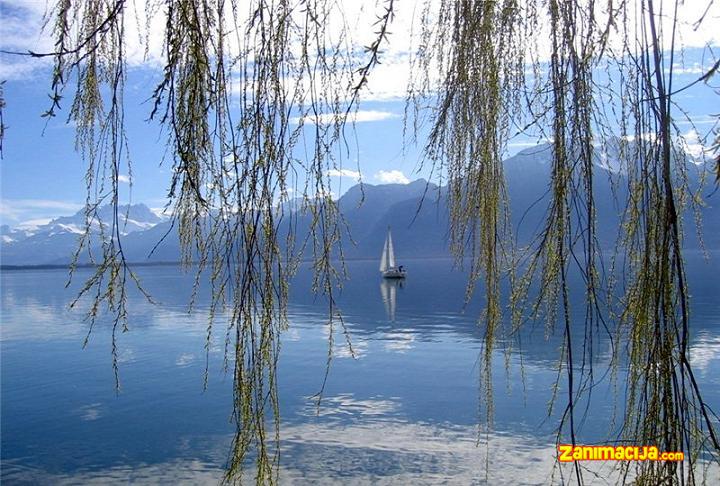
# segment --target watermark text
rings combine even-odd
[[[568,462],[593,460],[604,461],[684,461],[684,452],[659,452],[658,448],[654,446],[589,446],[562,444],[558,446],[559,462]]]

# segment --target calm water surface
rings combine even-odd
[[[309,294],[310,274],[302,268],[291,291],[291,328],[283,335],[279,374],[282,421],[281,477],[285,483],[483,483],[544,484],[563,481],[553,466],[554,444],[560,410],[547,411],[557,373],[558,336],[546,339],[544,325],[528,326],[510,352],[497,351],[494,367],[494,427],[489,435],[482,426],[486,415],[479,375],[483,340],[477,323],[481,305],[480,297],[463,309],[465,276],[446,260],[408,261],[409,277],[402,286],[380,281],[375,262],[349,262],[350,278],[338,299],[352,342],[354,358],[340,330],[336,329],[332,366],[319,410],[310,397],[320,390],[325,370],[329,333],[325,300]],[[75,290],[63,288],[68,275],[62,269],[2,272],[1,374],[2,480],[3,484],[216,483],[222,476],[235,427],[229,421],[232,408],[232,377],[223,373],[224,322],[217,322],[208,359],[209,383],[204,391],[207,288],[201,291],[196,312],[186,312],[193,279],[173,267],[141,268],[142,282],[159,303],[153,306],[134,293],[129,301],[131,331],[119,337],[121,393],[115,393],[110,347],[110,322],[100,320],[85,350],[81,346],[88,329],[81,312],[67,309]],[[708,404],[720,410],[720,308],[718,278],[720,254],[708,263],[693,255],[689,257],[693,312],[692,359]],[[619,433],[612,414],[622,414],[622,401],[609,377],[595,387],[591,404],[582,403],[580,439],[588,443],[613,441]],[[599,337],[594,358],[598,378],[603,375],[611,350],[608,339]],[[584,331],[581,299],[576,306],[574,339],[581,342]],[[488,442],[494,455],[486,456]]]

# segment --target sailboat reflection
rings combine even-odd
[[[380,284],[380,289],[386,312],[388,318],[391,322],[395,322],[396,302],[396,294],[398,288],[402,289],[404,286],[404,279],[383,279]]]

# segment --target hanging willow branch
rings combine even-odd
[[[152,93],[153,107],[149,116],[164,127],[173,168],[168,197],[186,268],[196,264],[196,288],[205,277],[213,288],[206,342],[208,353],[217,318],[227,315],[225,363],[232,363],[235,396],[233,417],[237,430],[225,480],[238,481],[251,459],[257,484],[276,483],[279,463],[279,415],[276,374],[281,332],[287,327],[287,284],[303,252],[315,261],[315,290],[328,296],[331,329],[337,316],[332,293],[341,277],[330,262],[341,252],[339,213],[328,186],[328,171],[341,163],[335,149],[361,87],[378,58],[392,14],[392,3],[385,9],[381,31],[364,68],[357,69],[344,26],[336,27],[340,8],[332,1],[218,1],[168,0],[147,7],[147,16],[161,8],[165,11],[164,60],[163,76]],[[125,77],[124,36],[125,1],[85,0],[76,4],[64,0],[57,4],[53,29],[55,42],[52,104],[45,116],[55,116],[69,79],[77,80],[70,116],[77,126],[77,145],[88,164],[86,227],[75,261],[85,252],[99,264],[73,304],[90,295],[88,339],[103,304],[116,316],[112,340],[113,364],[117,376],[116,330],[127,331],[127,280],[136,280],[122,251],[118,180],[123,170],[130,172],[122,103]],[[311,218],[308,234],[296,240],[292,218],[284,212],[289,193],[299,187],[304,198],[303,209]],[[97,208],[108,199],[114,208],[112,221],[101,221]]]
[[[576,443],[578,401],[598,384],[592,361],[598,333],[606,333],[613,344],[612,368],[616,369],[626,352],[630,354],[624,438],[634,444],[657,444],[661,450],[684,450],[691,458],[688,471],[674,463],[640,463],[632,475],[645,484],[695,482],[699,454],[708,453],[716,461],[720,454],[711,411],[702,398],[689,363],[689,325],[687,286],[682,258],[682,207],[689,191],[684,165],[686,157],[672,140],[672,61],[675,30],[665,37],[655,26],[660,15],[650,0],[637,2],[485,1],[460,0],[435,7],[429,1],[423,13],[423,28],[408,98],[414,109],[405,111],[418,118],[427,104],[433,106],[425,158],[439,178],[447,178],[452,249],[458,259],[469,258],[471,268],[468,296],[482,278],[486,303],[483,387],[486,391],[488,428],[492,421],[492,386],[490,369],[496,341],[507,342],[529,319],[546,321],[546,332],[563,334],[559,369],[564,370],[566,399],[558,430],[558,441]],[[505,224],[508,219],[501,159],[511,126],[533,128],[552,142],[552,163],[544,224],[527,249],[517,248],[509,258],[510,238]],[[624,298],[610,308],[618,325],[610,330],[600,292],[617,290],[602,277],[603,260],[597,235],[593,190],[598,156],[612,149],[619,152],[628,183],[628,198],[617,246],[627,279]],[[585,286],[585,323],[571,321],[568,275],[579,272]],[[504,328],[498,289],[502,268],[508,268],[511,291],[511,334]],[[618,80],[602,85],[594,80],[601,66]],[[549,59],[537,56],[538,46],[548,46],[539,36],[549,37]],[[584,325],[584,342],[573,343],[574,329]],[[574,481],[584,483],[581,467],[574,463]],[[608,127],[620,127],[611,138]],[[629,337],[628,347],[617,345]],[[620,119],[608,119],[617,110]],[[626,466],[619,472],[628,479]]]
[[[686,478],[691,485],[696,482],[697,462],[706,446],[716,458],[720,448],[709,409],[698,388],[689,359],[690,318],[687,282],[682,255],[682,218],[684,195],[688,190],[685,183],[683,157],[671,140],[673,121],[671,110],[672,74],[674,51],[662,51],[662,34],[657,25],[659,13],[652,0],[648,0],[641,22],[643,37],[640,51],[627,54],[639,61],[637,74],[641,93],[650,102],[637,104],[636,121],[639,131],[657,134],[638,143],[642,148],[638,160],[640,178],[632,182],[641,195],[639,218],[628,218],[631,257],[628,261],[630,280],[623,304],[622,322],[628,326],[631,339],[628,390],[629,403],[625,426],[635,440],[655,443],[667,450],[686,450],[689,458],[687,472],[682,464],[667,462],[647,465],[637,471],[638,477],[648,484]],[[670,15],[677,16],[678,2]],[[671,42],[674,45],[675,32],[673,28]]]
[[[683,155],[673,140],[673,61],[679,1],[660,12],[653,1],[467,0],[426,2],[422,10],[422,29],[408,97],[417,128],[431,105],[425,160],[439,179],[446,180],[451,218],[451,247],[459,260],[470,259],[469,299],[480,280],[485,292],[483,373],[488,428],[492,420],[491,362],[498,344],[508,341],[529,319],[544,319],[547,332],[563,334],[559,363],[567,393],[557,438],[576,442],[578,400],[596,384],[593,356],[598,333],[608,333],[613,344],[612,366],[617,370],[623,353],[629,356],[624,441],[687,453],[689,470],[678,464],[645,462],[620,468],[623,479],[635,478],[642,484],[695,482],[702,453],[717,461],[720,450],[711,411],[703,400],[689,361],[690,316],[687,283],[682,257],[682,215],[689,193]],[[394,16],[394,1],[388,0],[376,22],[376,37],[357,61],[346,24],[331,28],[343,16],[339,4],[330,0],[165,0],[148,3],[146,14],[165,12],[163,75],[152,92],[151,117],[163,126],[173,169],[168,196],[186,267],[196,265],[196,286],[205,277],[213,289],[207,333],[208,353],[217,318],[227,314],[225,362],[234,375],[234,418],[237,428],[225,481],[237,481],[251,460],[257,484],[277,482],[279,466],[279,417],[276,374],[281,332],[287,327],[287,283],[303,251],[314,259],[315,289],[328,295],[330,327],[337,318],[332,293],[343,273],[331,264],[339,249],[341,219],[328,187],[327,172],[342,163],[338,147],[347,118],[378,62]],[[113,365],[117,373],[116,331],[127,331],[126,286],[135,278],[122,251],[119,175],[132,172],[125,131],[123,94],[125,79],[125,0],[59,0],[51,23],[55,46],[53,53],[29,55],[54,58],[51,105],[44,116],[55,116],[69,82],[76,82],[69,118],[77,125],[77,146],[87,163],[86,228],[75,261],[85,252],[98,266],[77,297],[90,296],[89,331],[104,304],[113,312]],[[527,248],[512,245],[502,160],[512,127],[552,141],[551,173],[544,224]],[[627,181],[622,229],[612,267],[621,266],[626,279],[621,286],[604,277],[594,204],[595,163],[610,127],[617,127],[615,139]],[[304,210],[312,217],[308,235],[296,235],[292,216],[284,212],[289,190],[302,187]],[[578,272],[585,287],[585,322],[571,322],[568,278]],[[504,317],[500,288],[505,273],[511,284],[510,317]],[[114,209],[111,221],[102,221],[97,208],[108,200]],[[674,18],[672,33],[657,28],[660,16]],[[599,69],[607,69],[615,79],[604,86],[596,80]],[[572,342],[573,326],[583,326],[584,343]],[[582,469],[574,467],[574,480],[583,483]],[[611,330],[606,318],[614,317],[617,325]],[[716,73],[717,62],[701,81]],[[625,294],[613,304],[613,291]],[[599,292],[610,294],[603,305]]]
[[[433,47],[437,50],[418,59],[418,72],[425,77],[440,72],[440,87],[426,152],[434,172],[446,173],[448,195],[451,217],[450,227],[451,249],[460,260],[469,252],[471,258],[470,281],[467,291],[467,299],[472,294],[475,282],[483,275],[486,295],[484,317],[486,327],[484,353],[484,384],[487,388],[487,420],[492,418],[492,385],[489,365],[501,324],[500,281],[504,243],[507,238],[506,198],[502,161],[503,143],[508,127],[509,113],[516,101],[521,79],[515,74],[522,69],[524,58],[521,49],[526,39],[516,2],[442,2],[437,12],[425,11],[421,45]],[[427,99],[435,96],[433,80],[421,78],[413,89],[416,103],[421,104]]]
[[[3,115],[6,105],[4,91],[4,85],[5,81],[0,81],[0,159],[2,159],[3,155],[2,145],[5,137],[6,126],[4,122]]]

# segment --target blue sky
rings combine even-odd
[[[0,189],[0,216],[3,224],[16,225],[24,221],[69,214],[82,207],[86,193],[84,180],[86,165],[75,150],[74,127],[66,123],[72,94],[67,92],[61,105],[63,109],[56,118],[48,120],[40,116],[50,107],[51,66],[48,59],[32,59],[0,54],[0,80],[5,80],[4,95],[7,105],[3,115],[7,127],[2,164],[2,179]],[[412,148],[404,153],[402,145],[402,124],[404,84],[398,77],[384,73],[358,114],[354,133],[349,129],[350,153],[343,153],[342,166],[330,172],[333,192],[339,195],[356,183],[358,166],[362,166],[362,178],[365,183],[407,182],[422,175],[415,173],[418,152]],[[148,56],[137,42],[136,22],[127,22],[127,40],[128,76],[125,95],[126,119],[133,173],[132,202],[143,202],[152,207],[164,207],[171,174],[171,161],[162,162],[165,152],[165,137],[158,122],[146,120],[153,106],[146,101],[162,76],[162,58],[158,43],[162,38],[162,24],[153,26],[155,33],[149,39],[151,46]],[[52,39],[39,28],[47,8],[44,0],[10,0],[0,2],[0,48],[16,51],[52,52]],[[398,63],[391,60],[392,56],[403,57],[403,53],[387,53],[383,69],[398,69]],[[356,15],[367,15],[361,8]]]
[[[69,98],[60,104],[63,109],[56,118],[49,119],[40,116],[50,105],[49,93],[50,73],[40,69],[27,79],[7,81],[5,85],[6,108],[4,116],[7,127],[2,164],[2,224],[16,224],[25,219],[56,216],[81,207],[85,197],[85,164],[75,149],[75,129],[67,120]],[[405,182],[421,177],[416,171],[418,151],[411,147],[405,152],[402,142],[402,120],[404,105],[401,101],[364,102],[354,129],[348,127],[349,153],[344,151],[343,166],[330,172],[334,192],[340,194],[356,183],[359,164],[364,182],[371,183]],[[147,83],[157,79],[158,73],[149,69],[138,68],[131,70],[126,95],[126,118],[133,172],[132,202],[145,202],[152,207],[163,207],[170,178],[172,161],[163,161],[165,150],[164,135],[158,122],[147,120],[151,107],[144,100],[148,97]]]
[[[48,62],[4,55],[0,59],[0,80],[6,79],[4,121],[8,128],[4,143],[4,158],[1,163],[0,204],[0,222],[13,226],[26,221],[70,214],[81,208],[85,198],[85,164],[74,150],[74,127],[65,123],[71,96],[62,102],[63,112],[49,121],[40,115],[49,108],[51,73]],[[351,144],[349,157],[343,157],[343,167],[329,174],[334,182],[333,191],[339,195],[356,183],[358,164],[365,183],[405,182],[430,175],[428,169],[418,171],[419,150],[415,147],[403,147],[403,97],[407,79],[407,51],[399,47],[384,53],[384,62],[374,73],[361,105],[355,130],[348,133]],[[145,101],[161,76],[160,65],[152,53],[147,59],[130,49],[128,78],[125,98],[126,118],[133,168],[132,202],[145,202],[151,207],[163,207],[170,178],[170,161],[161,164],[165,150],[164,136],[158,123],[147,121],[151,106]],[[45,0],[13,1],[0,2],[0,43],[3,49],[49,51],[51,47],[49,38],[39,33],[39,24],[45,8]],[[678,98],[688,110],[696,124],[697,134],[691,133],[689,124],[685,124],[691,139],[702,139],[713,128],[720,112],[719,97],[706,86],[700,85],[682,93]],[[720,49],[716,48],[713,55],[706,49],[690,49],[676,78],[676,86],[682,86],[700,76]],[[395,46],[402,46],[407,37],[403,29],[409,30],[408,11],[400,11],[394,24]],[[720,44],[718,33],[688,32],[689,45]],[[526,137],[512,140],[507,151],[511,154],[536,141]],[[717,16],[717,7],[711,14]]]

